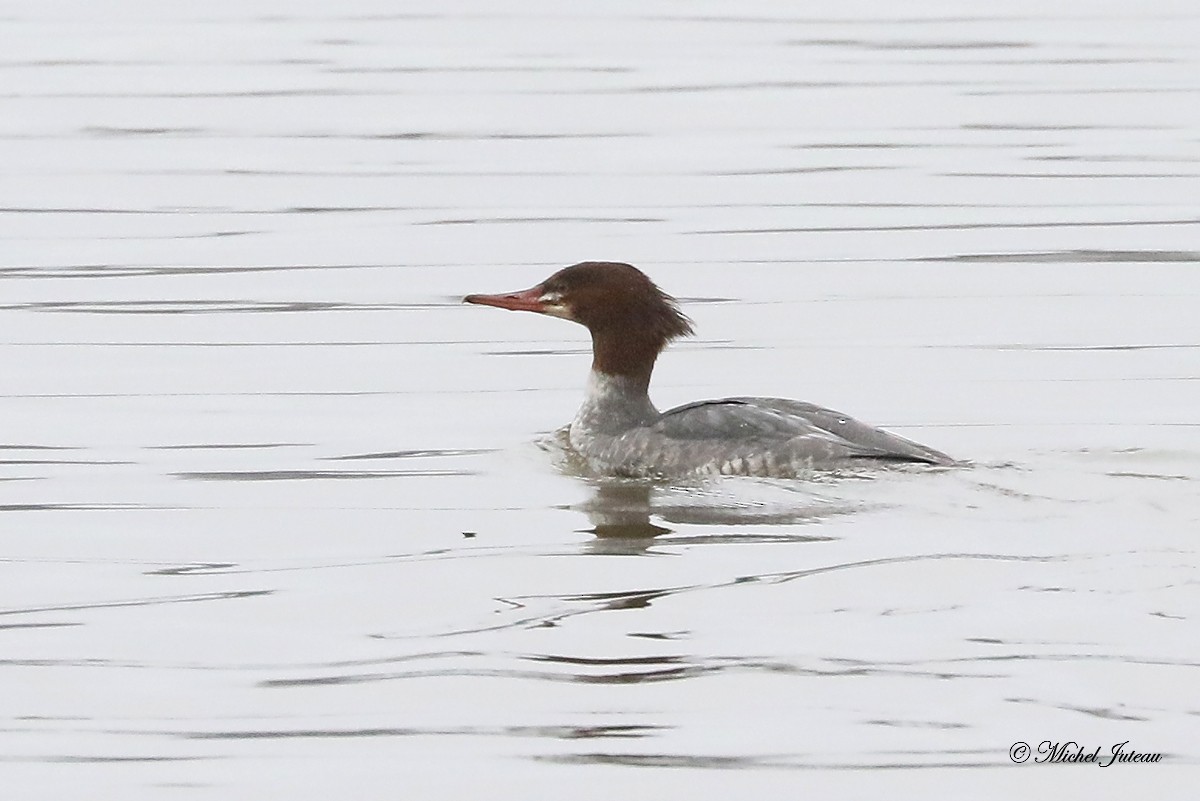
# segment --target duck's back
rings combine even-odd
[[[741,397],[692,403],[663,412],[649,424],[611,436],[587,437],[574,443],[599,471],[631,476],[679,476],[693,474],[721,474],[769,477],[793,477],[810,471],[860,465],[871,460],[949,465],[955,462],[945,454],[861,422],[845,414],[812,404],[786,399]]]
[[[652,428],[671,441],[707,441],[716,446],[740,450],[739,443],[745,443],[773,450],[785,447],[792,455],[802,455],[809,450],[814,461],[846,459],[876,459],[952,465],[953,460],[945,454],[891,433],[863,423],[843,413],[810,403],[779,398],[737,397],[688,404],[663,412]]]

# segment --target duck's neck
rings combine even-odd
[[[584,402],[577,415],[573,425],[591,433],[612,435],[650,424],[660,415],[649,399],[647,391],[649,376],[637,377],[609,374],[593,368],[589,375]]]
[[[632,325],[623,329],[617,326],[607,326],[602,330],[592,330],[593,372],[628,379],[631,385],[639,387],[642,394],[646,393],[656,359],[667,343],[664,339]]]
[[[593,344],[593,361],[584,402],[575,423],[597,433],[614,434],[648,424],[658,417],[658,412],[649,399],[648,388],[656,359],[666,343],[664,338],[635,325],[623,327],[611,326],[591,329]]]

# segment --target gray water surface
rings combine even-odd
[[[495,3],[95,3],[66,1],[12,6],[0,22],[0,652],[0,781],[8,798],[688,798],[903,795],[1126,797],[1184,783],[1200,759],[1198,544],[1200,515],[1200,13],[1186,3],[839,4]],[[588,481],[565,470],[552,433],[573,416],[588,366],[587,332],[562,321],[460,305],[462,294],[525,288],[561,266],[588,258],[635,262],[681,300],[700,332],[662,357],[653,390],[660,407],[725,394],[795,397],[835,407],[973,462],[967,470],[907,470],[797,482],[743,480],[652,486]],[[1019,740],[1164,753],[1161,764],[1014,765],[1008,751]]]

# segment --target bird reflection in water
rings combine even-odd
[[[819,522],[834,516],[849,514],[867,508],[863,503],[829,499],[808,493],[788,493],[786,497],[767,502],[741,496],[737,493],[703,486],[687,487],[664,485],[648,481],[614,479],[591,481],[594,492],[592,498],[572,508],[587,515],[596,539],[590,548],[594,552],[608,554],[638,554],[647,552],[667,534],[672,544],[760,542],[803,542],[830,541],[833,537],[811,533],[797,533],[795,525]],[[720,531],[685,534],[654,521],[683,526],[720,526]]]
[[[660,535],[671,533],[671,529],[650,522],[652,483],[636,481],[602,481],[595,484],[595,496],[576,508],[586,514],[594,527],[592,531],[598,538],[630,541],[651,540]]]

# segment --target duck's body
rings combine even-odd
[[[637,477],[672,477],[715,474],[772,477],[795,477],[816,469],[852,466],[870,460],[952,464],[952,460],[942,453],[865,424],[839,412],[800,401],[776,398],[742,397],[694,402],[659,413],[644,395],[628,389],[620,379],[592,373],[587,398],[569,429],[569,443],[594,472],[606,475]]]
[[[867,462],[911,462],[946,466],[955,462],[948,455],[860,422],[844,414],[812,404],[787,399],[742,397],[695,402],[660,413],[649,400],[648,386],[655,359],[670,340],[692,333],[691,323],[646,276],[629,264],[587,262],[566,268],[530,290],[502,295],[470,295],[465,301],[511,309],[534,311],[580,322],[590,329],[593,341],[593,363],[585,400],[569,430],[569,443],[595,473],[614,476],[665,478],[720,474],[791,478],[816,470],[846,467]]]

